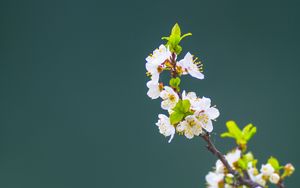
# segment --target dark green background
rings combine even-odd
[[[188,90],[194,90],[201,96],[210,96],[222,113],[215,125],[214,143],[224,152],[234,146],[231,140],[221,140],[217,135],[225,130],[225,121],[232,119],[242,126],[252,121],[258,128],[258,133],[249,145],[261,162],[265,162],[270,155],[278,157],[282,163],[292,162],[298,168],[300,163],[299,138],[300,77],[299,72],[300,13],[298,1],[161,1],[98,1],[15,1],[0,2],[0,173],[0,188],[91,188],[96,187],[115,188],[119,187],[138,188],[187,188],[204,187],[206,174],[214,164],[216,159],[206,151],[204,142],[199,139],[189,140],[177,136],[170,145],[158,131],[155,125],[157,114],[161,112],[159,100],[151,101],[146,95],[145,57],[161,44],[160,37],[168,35],[171,28],[175,22],[179,22],[184,32],[192,32],[193,36],[182,42],[184,54],[189,50],[202,59],[205,66],[206,79],[202,81],[186,77],[182,86]],[[289,188],[298,187],[299,173],[294,174],[286,183]]]

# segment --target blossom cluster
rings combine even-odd
[[[236,171],[241,172],[241,176],[246,176],[250,178],[254,182],[255,182],[265,188],[268,182],[276,185],[286,177],[291,175],[295,170],[292,164],[289,163],[284,166],[280,166],[278,160],[271,156],[266,164],[262,164],[259,171],[257,167],[257,161],[251,152],[246,153],[242,152],[239,148],[235,148],[235,149],[228,153],[225,157],[231,167]],[[238,186],[242,188],[246,188],[246,186],[239,186],[235,179],[234,175],[228,172],[228,171],[220,160],[217,160],[216,165],[215,163],[214,171],[209,172],[206,176],[207,188],[232,188]]]
[[[198,136],[204,131],[211,132],[213,129],[212,120],[215,120],[219,116],[219,112],[216,108],[211,106],[211,102],[210,98],[202,97],[203,98],[197,97],[196,92],[188,92],[184,91],[180,94],[179,87],[180,81],[179,76],[188,74],[198,79],[204,79],[204,75],[201,71],[201,63],[197,62],[189,51],[182,60],[177,61],[177,54],[169,50],[169,48],[164,45],[160,45],[158,49],[154,50],[153,53],[146,58],[146,67],[147,73],[152,79],[146,83],[148,90],[147,95],[152,99],[162,98],[161,107],[162,109],[168,111],[169,116],[162,114],[158,114],[159,121],[155,124],[159,127],[159,132],[165,136],[170,136],[169,143],[172,140],[176,132],[181,135],[185,135],[188,139],[192,139],[194,136]],[[174,78],[170,80],[171,85],[169,86],[159,82],[160,75],[164,70],[170,71]]]

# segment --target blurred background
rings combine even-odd
[[[286,183],[288,188],[297,187],[300,176],[297,170],[300,166],[299,136],[300,76],[299,54],[300,30],[299,20],[300,16],[298,1],[201,1],[157,1],[108,1],[90,0],[30,1],[2,0],[0,4],[0,137],[0,188],[64,188],[101,187],[112,188],[121,187],[136,188],[140,187],[147,188],[159,187],[186,188],[205,187],[205,176],[215,163],[216,159],[205,149],[205,143],[200,139],[188,140],[177,135],[170,145],[165,137],[160,135],[156,126],[157,114],[162,112],[159,100],[150,100],[146,94],[145,58],[163,42],[159,38],[169,35],[170,28],[178,21],[184,33],[192,32],[193,36],[185,39],[182,43],[184,55],[188,50],[203,61],[206,79],[201,81],[188,77],[183,78],[182,88],[195,91],[201,96],[211,97],[213,103],[219,108],[221,115],[215,124],[213,138],[216,145],[224,152],[232,148],[234,144],[233,140],[219,138],[219,134],[225,131],[225,121],[234,120],[241,126],[252,123],[258,127],[258,132],[250,143],[249,147],[261,163],[265,163],[270,155],[277,157],[283,165],[288,162],[295,164],[296,172]]]

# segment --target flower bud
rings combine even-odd
[[[292,175],[295,170],[294,166],[290,163],[289,163],[285,165],[284,168],[284,173],[287,177],[288,176]]]
[[[277,173],[273,173],[273,175],[272,173],[269,179],[271,183],[276,184],[279,182],[280,178],[280,177]]]

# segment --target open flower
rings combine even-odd
[[[271,164],[267,163],[269,164],[263,165],[262,166],[260,170],[261,172],[264,176],[269,176],[274,173],[275,170],[274,169]]]
[[[223,181],[224,177],[224,174],[221,173],[221,174],[213,172],[209,172],[209,174],[207,174],[205,178],[208,185],[208,188],[219,188],[222,184],[224,180]]]
[[[178,62],[177,65],[180,66],[183,71],[182,74],[189,74],[193,77],[200,79],[204,79],[204,75],[202,74],[200,70],[199,63],[195,62],[194,58],[193,60],[193,55],[192,55],[188,52],[183,59]]]
[[[169,110],[175,107],[179,99],[179,97],[177,93],[170,87],[169,86],[165,86],[163,91],[160,93],[160,97],[164,100],[161,103],[161,105],[162,109],[167,110]]]
[[[269,178],[270,182],[274,184],[277,184],[279,182],[280,178],[280,176],[276,173],[275,173],[271,174],[271,176]]]
[[[263,174],[259,174],[255,176],[254,177],[253,181],[263,186],[265,186],[267,182],[266,181],[263,176]]]
[[[148,89],[147,95],[152,99],[157,99],[160,95],[162,89],[162,85],[157,82],[153,80],[151,80],[146,83],[148,84],[146,84],[149,90]]]
[[[237,149],[235,149],[235,150],[226,154],[225,157],[228,162],[229,165],[234,169],[235,169],[235,164],[241,157],[241,150]],[[216,172],[219,173],[224,173],[225,169],[225,167],[223,163],[219,160],[217,160],[216,165]]]
[[[208,98],[203,97],[198,103],[196,107],[197,111],[195,113],[197,119],[198,119],[202,126],[207,132],[211,132],[213,129],[212,120],[214,120],[220,115],[219,111],[215,107],[211,107],[211,100]]]
[[[159,78],[159,74],[163,71],[163,64],[171,55],[171,54],[170,50],[163,45],[161,45],[158,47],[160,48],[153,51],[153,54],[149,55],[146,59],[146,69],[151,75],[151,79],[157,82],[158,82]]]
[[[170,136],[170,138],[168,142],[170,143],[173,138],[175,133],[175,129],[173,125],[172,126],[169,119],[166,115],[162,114],[159,114],[158,116],[159,118],[158,122],[155,124],[158,126],[159,130],[160,133],[167,137]]]
[[[202,127],[200,123],[194,115],[190,115],[186,117],[185,120],[180,123],[176,128],[178,132],[183,132],[185,136],[189,139],[191,139],[195,136],[199,136],[202,132]]]
[[[228,153],[225,157],[230,165],[230,166],[234,168],[235,165],[234,165],[241,157],[241,150],[237,149],[236,149],[233,151]]]

